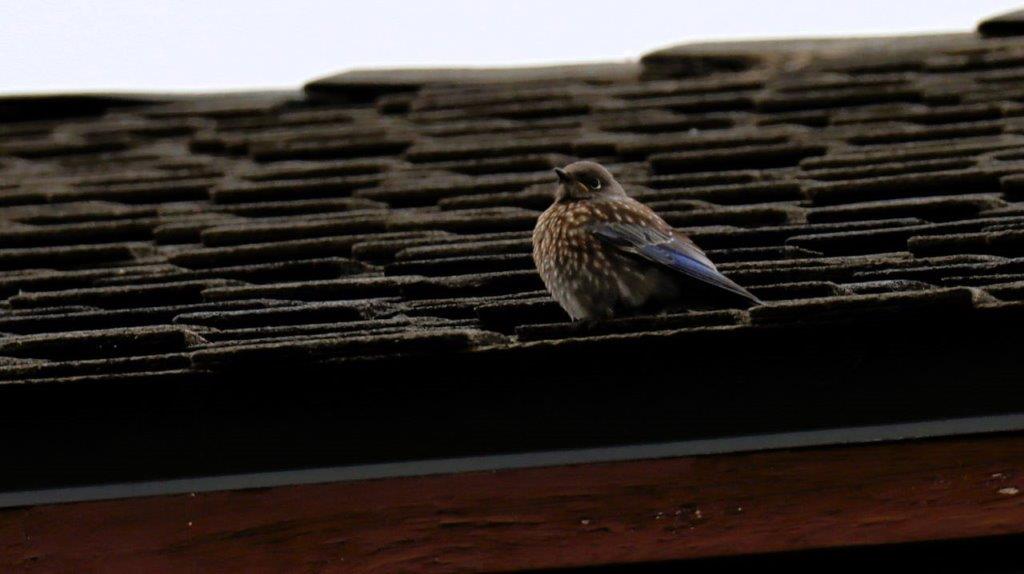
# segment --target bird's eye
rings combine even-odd
[[[595,190],[599,190],[601,187],[601,182],[599,179],[595,178],[590,181],[589,186],[591,189]]]

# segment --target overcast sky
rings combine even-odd
[[[687,41],[765,37],[885,34],[971,30],[980,18],[1019,7],[1021,0],[707,0],[693,1],[603,0],[513,1],[454,0],[357,2],[298,0],[271,2],[231,0],[62,0],[3,0],[0,4],[0,92],[225,90],[298,86],[310,79],[347,68],[372,67],[465,65],[484,66],[630,59],[661,46]]]

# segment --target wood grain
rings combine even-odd
[[[981,437],[624,462],[166,496],[0,510],[0,570],[7,572],[389,572],[456,572],[501,571],[664,560],[870,544],[959,538],[1024,532],[1024,433]]]

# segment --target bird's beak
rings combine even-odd
[[[564,169],[556,167],[554,170],[558,177],[560,183],[565,184],[570,184],[573,180],[572,176],[566,171]]]

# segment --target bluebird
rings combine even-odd
[[[533,259],[547,290],[574,320],[595,320],[638,311],[655,311],[760,304],[760,300],[745,289],[723,275],[702,251],[685,235],[675,230],[651,209],[629,196],[606,168],[594,162],[580,161],[555,170],[559,180],[554,202],[539,218],[533,233]]]

